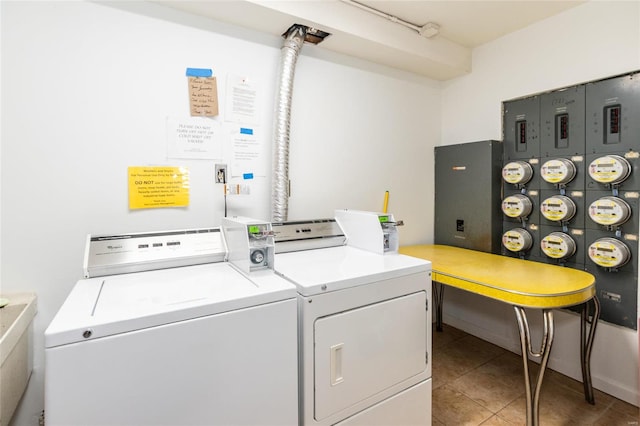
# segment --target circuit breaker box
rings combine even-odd
[[[500,208],[501,194],[501,175],[503,146],[501,142],[492,140],[435,147],[435,220],[434,243],[448,245],[499,254],[501,249],[502,212]]]

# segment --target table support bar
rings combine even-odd
[[[554,332],[553,314],[551,310],[543,309],[543,333],[541,344],[540,351],[536,352],[532,351],[530,330],[526,315],[524,308],[515,305],[514,307],[519,329],[524,370],[526,401],[526,422],[527,426],[539,426],[539,399],[541,387],[553,340]],[[529,373],[528,358],[529,356],[541,358],[540,367],[536,382],[532,389]]]
[[[444,285],[440,283],[434,281],[432,284],[432,288],[433,298],[435,303],[436,325],[436,331],[441,332],[443,331],[443,321],[442,323],[443,309]]]
[[[590,301],[585,302],[582,306],[581,315],[581,338],[580,353],[585,400],[594,406],[595,401],[591,377],[590,364],[591,353],[596,329],[600,313],[600,303],[595,295],[592,299],[594,306],[594,311],[590,321]],[[587,325],[590,325],[587,336]]]

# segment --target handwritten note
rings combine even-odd
[[[218,116],[218,104],[217,85],[215,77],[188,77],[188,82],[190,105],[190,112],[192,116]]]

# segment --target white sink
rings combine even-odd
[[[32,293],[20,293],[18,294],[4,294],[0,296],[10,300],[8,305],[0,309],[0,426],[7,426],[27,385],[32,370],[33,352],[32,348],[33,334],[32,322],[36,312],[36,296]]]

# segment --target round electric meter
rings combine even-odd
[[[551,221],[568,221],[576,214],[576,205],[569,197],[561,195],[554,195],[544,200],[540,206],[540,212],[545,218]]]
[[[623,157],[616,155],[605,155],[607,156],[600,157],[592,161],[589,166],[588,171],[591,178],[600,183],[607,184],[615,184],[620,183],[629,177],[632,169],[630,163]]]
[[[511,162],[505,165],[502,170],[502,176],[504,181],[508,183],[515,184],[520,184],[524,185],[530,181],[533,175],[533,168],[529,163],[521,161],[514,161],[516,162]]]
[[[541,240],[540,246],[545,255],[551,258],[558,259],[565,259],[572,256],[576,250],[576,245],[574,240],[568,234],[561,232],[552,232]]]
[[[532,203],[530,199],[526,196],[521,194],[516,194],[506,197],[502,202],[502,210],[507,217],[518,218],[522,218],[527,217],[531,213],[532,209]]]
[[[520,228],[515,228],[505,232],[502,237],[502,243],[506,249],[510,251],[515,253],[529,250],[533,244],[533,240],[531,234],[524,229]]]
[[[624,223],[631,217],[631,208],[624,200],[618,197],[610,196],[605,196],[595,201],[589,206],[588,213],[592,221],[598,224],[608,226],[616,226]]]
[[[596,264],[601,267],[614,268],[621,267],[629,261],[631,256],[628,246],[622,242],[614,238],[606,237],[597,240],[590,245],[588,251],[589,258]]]
[[[546,182],[554,184],[565,184],[573,180],[576,174],[576,169],[574,164],[572,161],[565,159],[554,159],[546,161],[541,167],[540,175]]]

